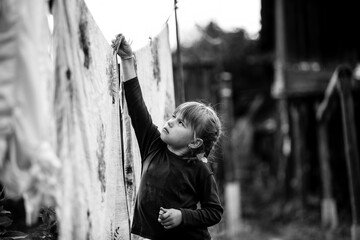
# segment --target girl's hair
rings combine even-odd
[[[203,153],[206,158],[208,158],[213,148],[218,141],[221,135],[221,122],[215,110],[211,106],[204,103],[191,101],[192,102],[186,102],[180,105],[175,109],[174,113],[181,115],[184,120],[189,122],[195,133],[196,138],[201,138],[203,141],[203,145],[197,149],[192,149],[192,154],[195,155]]]

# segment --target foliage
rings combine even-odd
[[[3,240],[24,239],[27,240],[52,240],[57,239],[57,225],[56,214],[54,208],[49,208],[45,207],[40,210],[39,217],[39,222],[36,226],[30,227],[27,229],[16,230],[12,228],[12,224],[18,221],[14,217],[10,211],[8,211],[4,208],[6,200],[4,187],[0,186],[1,189],[0,194],[0,239]]]
[[[232,77],[232,83],[233,93],[234,112],[236,118],[246,113],[251,102],[259,95],[263,95],[267,101],[264,103],[271,109],[273,102],[270,97],[271,87],[273,79],[273,54],[270,52],[265,52],[261,50],[260,39],[251,39],[245,30],[241,29],[237,29],[229,32],[222,30],[215,22],[211,22],[203,28],[198,26],[201,33],[201,38],[188,47],[183,46],[181,51],[184,65],[191,65],[195,66],[203,64],[211,64],[217,72],[225,71],[231,73]]]

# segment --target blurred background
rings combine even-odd
[[[215,20],[204,26],[197,26],[202,35],[197,41],[180,47],[182,65],[178,64],[179,57],[174,53],[174,75],[178,80],[183,77],[185,89],[185,99],[204,99],[214,103],[223,116],[225,131],[221,148],[222,156],[213,163],[226,209],[225,221],[226,230],[217,232],[219,239],[359,239],[360,187],[359,176],[358,138],[359,134],[359,71],[360,35],[357,29],[357,17],[358,5],[356,1],[345,1],[340,3],[335,1],[305,0],[284,1],[280,0],[262,0],[260,10],[261,28],[255,37],[242,28],[231,31],[223,29]]]
[[[225,211],[223,221],[210,229],[214,240],[317,240],[321,239],[348,240],[360,240],[360,172],[359,162],[360,82],[360,34],[358,30],[358,0],[337,1],[333,0],[255,0],[191,1],[187,0],[171,1],[102,1],[88,0],[85,1],[109,44],[116,34],[122,32],[132,41],[134,49],[140,48],[155,34],[168,22],[170,31],[176,103],[189,100],[199,100],[211,103],[222,116],[224,135],[210,163],[216,177]]]

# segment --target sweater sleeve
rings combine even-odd
[[[149,150],[150,146],[154,139],[158,137],[160,133],[157,129],[157,127],[153,124],[151,116],[149,112],[143,99],[140,85],[137,77],[136,77],[128,81],[124,82],[125,95],[129,113],[131,120],[138,142],[142,159],[144,159],[144,157]]]
[[[182,225],[185,226],[202,227],[206,226],[207,227],[214,225],[220,222],[223,212],[223,208],[220,202],[218,191],[215,179],[213,174],[209,174],[202,182],[203,182],[198,189],[198,193],[200,200],[201,208],[196,210],[188,209],[180,209],[182,213]]]

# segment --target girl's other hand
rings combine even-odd
[[[182,221],[182,214],[180,210],[171,208],[172,209],[166,209],[162,207],[161,206],[159,213],[158,222],[159,222],[163,225],[165,229],[170,229],[176,227],[180,225]]]

